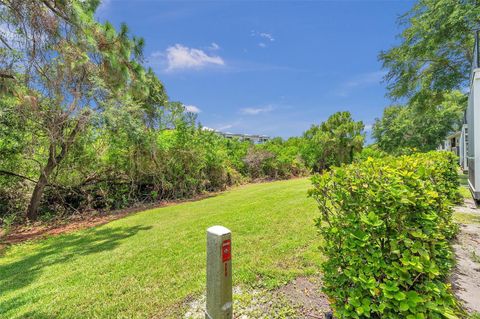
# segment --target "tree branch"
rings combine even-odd
[[[15,77],[13,75],[5,73],[1,73],[0,71],[0,78],[4,78],[15,79]]]
[[[16,177],[29,181],[33,183],[37,183],[37,181],[25,176],[15,173],[3,170],[0,170],[0,174],[12,176]]]
[[[9,50],[13,50],[12,48],[4,38],[5,37],[0,36],[0,40]]]

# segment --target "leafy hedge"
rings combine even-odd
[[[456,233],[456,227],[452,220],[452,203],[458,199],[457,167],[454,154],[444,152],[431,152],[396,158],[392,157],[373,159],[336,168],[322,175],[312,177],[314,187],[309,194],[317,200],[322,214],[316,223],[325,242],[322,247],[326,260],[323,265],[324,275],[324,290],[331,300],[337,318],[455,318],[458,308],[446,279],[453,264],[453,256],[449,241]]]

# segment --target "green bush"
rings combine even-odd
[[[453,255],[448,239],[454,236],[456,228],[452,221],[452,203],[456,199],[457,185],[455,159],[449,152],[431,152],[411,156],[376,158],[337,168],[322,175],[315,175],[312,179],[314,187],[309,194],[317,200],[322,214],[316,223],[325,242],[321,247],[326,259],[323,265],[324,277],[324,290],[331,300],[337,318],[456,318],[457,305],[446,279],[453,264]]]
[[[388,156],[388,155],[385,151],[380,150],[377,144],[373,144],[363,148],[361,152],[355,153],[354,157],[354,161],[357,162],[366,160],[370,157],[375,158],[382,158]]]

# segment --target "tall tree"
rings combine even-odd
[[[399,18],[399,23],[403,30],[399,37],[400,43],[389,50],[380,53],[379,57],[388,72],[386,76],[390,96],[395,99],[404,98],[422,101],[418,106],[435,106],[441,103],[446,92],[461,89],[467,86],[473,57],[474,30],[480,28],[480,7],[477,0],[419,0],[409,12]]]
[[[361,151],[363,146],[365,137],[363,133],[364,125],[361,121],[356,122],[352,118],[350,112],[338,112],[329,117],[329,119],[320,125],[314,125],[303,134],[306,141],[303,147],[302,156],[309,167],[311,167],[314,171],[319,172],[332,166],[351,162],[355,153]]]
[[[147,94],[141,84],[145,77],[145,71],[139,62],[143,45],[143,39],[129,38],[127,26],[123,25],[118,33],[109,23],[101,24],[95,21],[94,12],[100,1],[90,0],[81,1],[71,0],[60,1],[50,0],[0,0],[0,22],[4,31],[0,35],[0,71],[3,91],[9,90],[19,101],[16,111],[22,121],[32,135],[32,142],[38,145],[31,157],[38,165],[38,178],[33,189],[26,216],[31,219],[36,219],[38,209],[44,190],[57,166],[63,161],[92,118],[92,114],[100,112],[113,101],[117,101],[113,106],[121,106],[122,95],[129,94],[141,96]],[[15,87],[25,87],[21,92]]]
[[[445,95],[444,100],[440,105],[427,107],[419,107],[414,101],[406,106],[395,105],[385,108],[382,119],[377,119],[373,127],[373,136],[376,140],[379,147],[383,150],[392,153],[399,153],[406,148],[411,149],[416,149],[420,151],[427,151],[436,149],[441,142],[450,131],[459,129],[466,103],[464,94],[455,91]]]

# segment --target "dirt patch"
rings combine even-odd
[[[320,291],[322,284],[320,278],[308,277],[299,277],[286,285],[274,290],[270,290],[255,288],[235,287],[233,292],[234,310],[233,317],[237,319],[295,318],[296,319],[308,319],[325,318],[325,313],[330,311],[329,303],[325,295]],[[205,318],[205,294],[198,298],[189,300],[185,302],[183,315],[178,316],[187,319],[201,319]]]
[[[164,201],[155,203],[143,204],[124,209],[111,211],[95,211],[82,213],[81,215],[74,215],[66,219],[48,223],[42,223],[38,222],[30,225],[21,225],[13,228],[7,236],[2,236],[0,230],[0,250],[7,245],[14,244],[26,241],[39,239],[48,236],[62,234],[105,224],[111,221],[119,219],[131,214],[150,209],[164,207],[181,203],[196,201],[216,196],[222,192],[218,192],[200,195],[187,199]]]
[[[480,211],[477,207],[473,199],[465,199],[463,205],[455,207],[455,211],[461,213],[466,213],[480,216]]]
[[[295,306],[301,316],[297,318],[324,318],[324,314],[330,311],[330,306],[327,297],[321,291],[322,283],[319,278],[314,278],[300,277],[283,287],[279,289],[279,294],[285,297],[288,302]]]
[[[455,294],[462,302],[464,307],[469,313],[480,312],[480,225],[476,224],[461,224],[459,233],[456,240],[453,245],[456,258],[456,266],[452,275],[452,284]],[[465,205],[454,208],[457,212],[465,214],[471,214],[475,216],[480,216],[480,210],[476,208],[473,201],[466,201]]]

